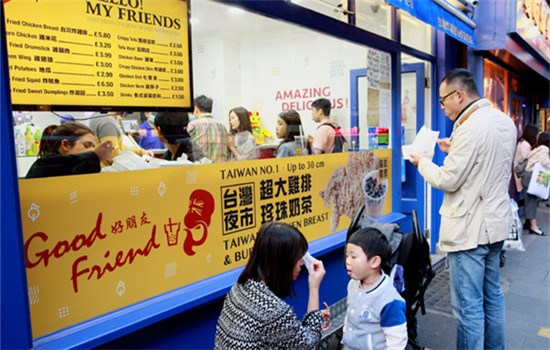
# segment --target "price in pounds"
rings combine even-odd
[[[100,87],[113,87],[113,82],[109,81],[97,81],[97,86]]]
[[[100,38],[109,39],[111,38],[111,34],[106,32],[95,31],[94,33],[94,37]]]
[[[182,86],[172,86],[171,89],[173,91],[183,91],[184,89],[184,87]]]
[[[170,73],[175,74],[183,74],[184,70],[183,72],[183,69],[181,69],[171,68],[170,71]]]
[[[169,48],[181,48],[184,46],[180,43],[175,43],[171,42],[169,46],[171,47]]]
[[[112,77],[113,75],[113,73],[108,71],[98,71],[96,74],[97,77],[108,78]]]
[[[183,65],[183,61],[179,60],[170,60],[170,64],[173,65]]]
[[[170,81],[172,82],[176,82],[179,83],[184,82],[184,78],[182,77],[171,77]]]
[[[105,68],[112,68],[112,64],[111,62],[97,61],[96,63],[96,67]]]
[[[173,94],[172,97],[172,99],[184,99],[184,95],[182,94]]]
[[[96,51],[95,54],[96,57],[103,58],[111,58],[112,56],[112,54],[110,52]]]
[[[114,93],[113,91],[99,90],[97,94],[100,97],[114,97]]]
[[[183,53],[178,51],[170,51],[170,56],[178,57],[182,57],[183,55]]]
[[[107,49],[111,48],[111,44],[107,42],[100,42],[96,41],[95,43],[95,47],[102,48],[107,48]]]

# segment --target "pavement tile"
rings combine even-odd
[[[524,314],[529,317],[531,321],[529,323],[531,324],[544,322],[548,320],[548,298],[546,301],[526,296],[526,295],[510,293],[506,295],[507,299],[506,308],[507,311],[513,311]],[[537,330],[539,325],[536,324]]]
[[[538,336],[536,337],[527,337],[524,342],[522,348],[523,349],[529,350],[534,349],[549,349],[550,347],[550,339],[543,337]]]
[[[538,285],[542,284],[548,273],[546,270],[534,268],[520,267],[518,266],[509,270],[501,272],[501,276],[505,276],[509,278],[511,282],[524,283],[526,287],[532,287],[531,283]],[[506,263],[508,264],[508,260]]]
[[[505,347],[507,349],[521,349],[526,338],[525,335],[515,330],[512,330],[507,327],[505,331],[506,332]]]
[[[510,287],[508,288],[507,293],[514,294],[516,298],[527,297],[535,299],[538,303],[545,302],[550,300],[550,289],[548,288],[542,282],[540,285],[527,288],[524,283],[511,283]],[[509,299],[513,296],[506,295]]]

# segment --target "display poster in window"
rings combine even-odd
[[[4,0],[6,34],[12,102],[15,106],[51,105],[59,109],[65,106],[78,107],[138,107],[190,108],[192,103],[188,2],[181,0],[133,0],[129,1],[69,0]]]
[[[249,256],[261,224],[270,221],[284,221],[297,227],[310,242],[347,228],[360,207],[365,203],[367,215],[376,218],[389,213],[392,205],[391,172],[391,149],[334,154],[184,166],[144,170],[19,180],[32,331],[34,337],[40,337],[244,265]]]

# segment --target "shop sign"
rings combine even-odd
[[[405,11],[406,11],[416,18],[430,25],[452,37],[462,42],[470,47],[475,48],[476,44],[475,45],[474,29],[447,11],[431,0],[386,0],[387,3]]]
[[[43,0],[39,1],[19,0],[4,0],[6,36],[12,103],[17,106],[49,105],[59,107],[67,106],[86,107],[138,107],[190,108],[192,103],[189,32],[188,27],[188,2],[179,0],[154,1],[150,0],[108,1],[94,0]]]
[[[182,287],[243,265],[248,258],[258,230],[262,223],[274,220],[288,222],[301,230],[310,242],[346,228],[360,206],[366,202],[368,215],[375,217],[391,212],[391,149],[348,153],[226,163],[147,170],[35,179],[23,179],[19,181],[30,309],[33,335],[39,337]]]
[[[516,32],[532,47],[543,56],[546,61],[550,63],[550,6],[543,0],[517,0],[516,23]]]

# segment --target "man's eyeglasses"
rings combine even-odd
[[[443,104],[444,106],[444,102],[446,98],[447,98],[458,91],[459,90],[455,90],[451,92],[442,97],[439,98],[439,100],[442,106]]]

